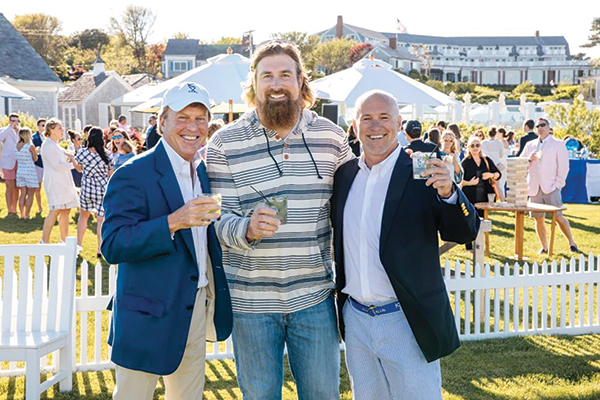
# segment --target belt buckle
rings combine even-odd
[[[373,317],[377,316],[377,313],[375,311],[376,306],[370,305],[367,310],[367,314]]]

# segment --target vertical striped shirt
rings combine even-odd
[[[215,225],[217,234],[223,246],[223,262],[231,294],[233,310],[238,313],[290,313],[316,305],[328,297],[334,287],[331,252],[330,199],[332,195],[334,173],[338,167],[353,157],[345,132],[333,123],[305,109],[298,123],[285,140],[280,139],[276,133],[262,126],[255,111],[251,110],[236,122],[220,130],[212,137],[207,149],[207,168],[213,192],[222,194],[222,217]],[[250,243],[245,238],[252,211],[263,202],[261,197],[250,186],[268,196],[287,196],[288,206],[287,224],[281,225],[274,236]]]

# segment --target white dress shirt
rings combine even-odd
[[[4,129],[0,129],[0,142],[3,142],[3,147],[1,153],[1,164],[3,169],[11,169],[15,168],[16,164],[16,146],[18,142],[18,133],[14,131],[10,125],[7,125]]]
[[[341,291],[364,305],[381,305],[398,300],[380,258],[379,248],[382,218],[385,201],[393,170],[396,164],[402,148],[398,146],[386,159],[369,169],[364,159],[364,152],[360,157],[358,162],[359,170],[349,192],[344,209],[343,223],[344,251],[344,265],[346,285]],[[450,204],[456,204],[459,195],[455,190],[450,197],[442,200]]]
[[[358,162],[359,170],[349,192],[344,211],[343,229],[344,241],[344,257],[346,285],[342,291],[361,303],[367,305],[379,305],[396,301],[396,296],[387,274],[380,260],[379,249],[382,215],[388,188],[393,170],[401,150],[399,145],[386,159],[369,169],[364,159],[364,152],[360,157]]]
[[[161,139],[166,151],[177,180],[183,198],[185,203],[203,194],[200,182],[196,172],[194,176],[194,183],[192,189],[192,178],[190,172],[190,163],[182,158],[164,139]],[[199,272],[199,279],[198,288],[208,285],[207,270],[207,227],[192,227],[191,229]],[[202,160],[198,153],[193,163],[195,173],[199,165]]]

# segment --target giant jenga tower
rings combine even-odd
[[[528,158],[511,157],[507,159],[507,187],[508,189],[506,199],[507,203],[518,206],[526,206],[528,201],[527,197],[528,189],[527,179],[528,169]]]

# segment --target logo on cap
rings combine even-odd
[[[187,83],[188,91],[188,93],[191,93],[198,94],[197,87],[194,85],[190,83]]]

